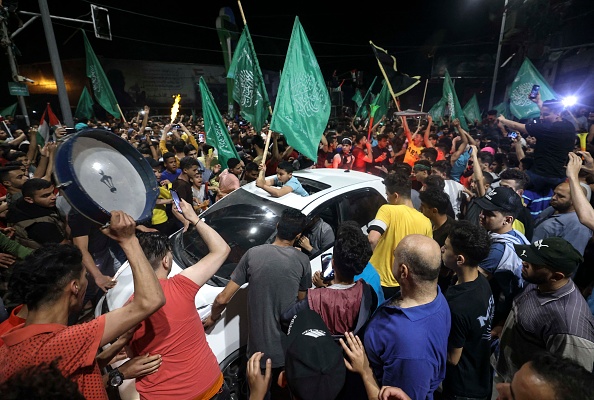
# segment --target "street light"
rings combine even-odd
[[[504,34],[506,17],[507,11],[508,0],[505,0],[503,13],[500,33],[499,37],[495,63],[492,83],[489,102],[489,110],[493,108],[493,103],[496,85],[499,66],[502,44]]]

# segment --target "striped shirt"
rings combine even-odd
[[[529,284],[522,293],[514,299],[513,308],[508,317],[502,332],[499,356],[494,365],[496,371],[506,382],[510,382],[513,376],[525,362],[529,361],[539,351],[545,351],[572,359],[591,372],[594,364],[594,318],[583,296],[577,288],[571,279],[567,284],[553,292],[541,293],[535,284]]]

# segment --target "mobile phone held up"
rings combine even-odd
[[[332,257],[332,253],[328,253],[321,256],[322,270],[322,279],[324,282],[328,282],[334,279],[334,271],[331,264]]]
[[[517,132],[512,132],[514,131],[508,133],[508,137],[513,138],[511,139],[516,139],[518,135]]]
[[[176,209],[180,214],[183,214],[181,207],[181,202],[178,193],[174,190],[170,190],[171,195]]]
[[[540,86],[536,84],[532,87],[529,97],[531,99],[536,99],[537,96],[539,92],[540,88]]]

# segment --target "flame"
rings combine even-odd
[[[177,116],[179,109],[179,103],[181,99],[181,95],[180,94],[176,94],[178,95],[174,96],[174,103],[171,109],[171,123],[173,123]]]

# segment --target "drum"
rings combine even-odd
[[[126,212],[139,223],[150,222],[159,192],[159,187],[151,167],[144,157],[130,143],[109,131],[102,129],[85,129],[72,135],[59,145],[56,151],[54,170],[54,178],[64,197],[73,208],[92,221],[100,225],[108,223],[111,217],[110,211],[119,210]]]

